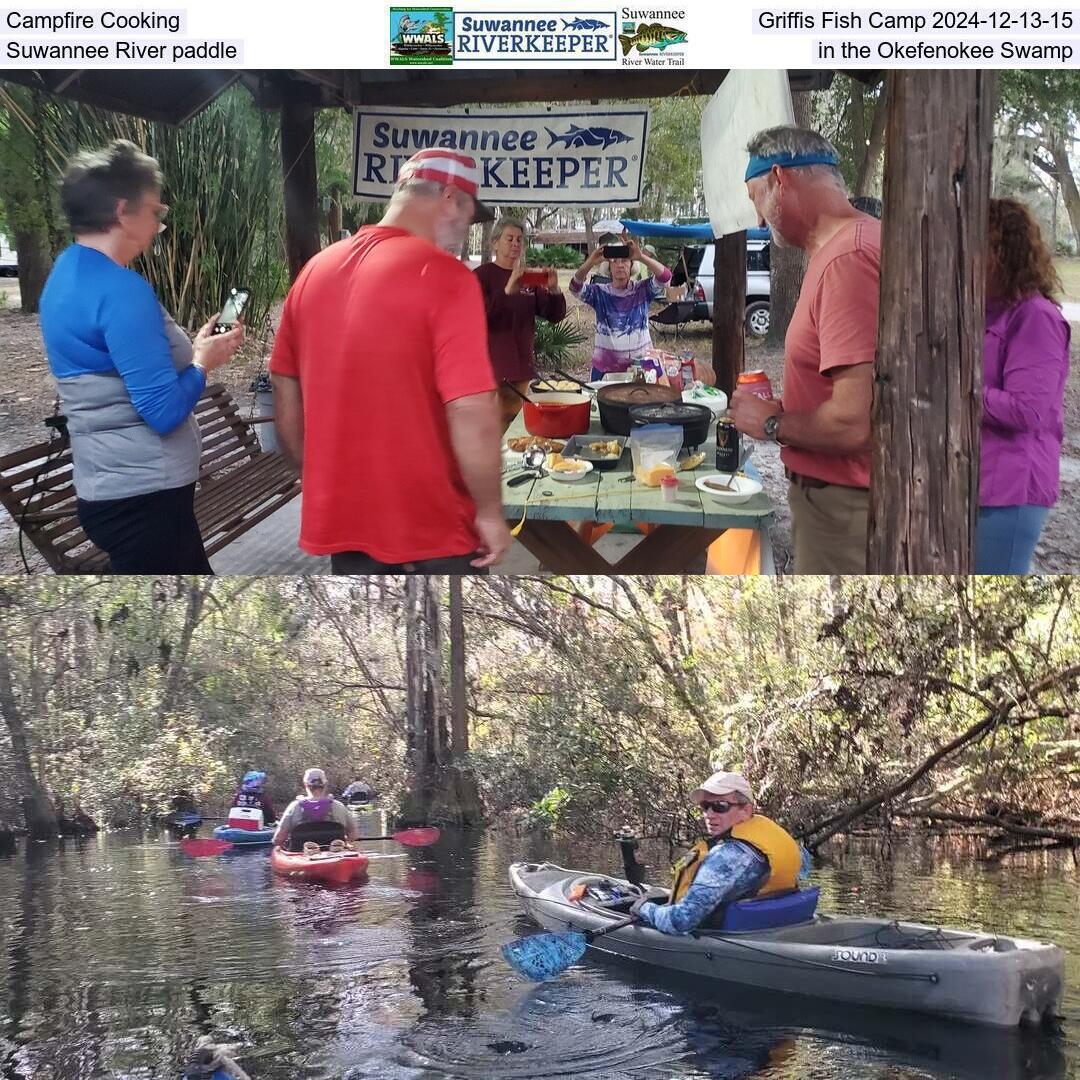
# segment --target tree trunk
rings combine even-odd
[[[1069,145],[1060,134],[1055,134],[1050,141],[1050,149],[1053,156],[1056,169],[1056,178],[1060,183],[1062,196],[1078,248],[1080,248],[1080,193],[1072,169],[1069,154]]]
[[[770,243],[769,249],[770,269],[769,330],[764,343],[767,348],[783,350],[785,344],[786,334],[800,292],[806,265],[805,253],[798,248]],[[807,128],[812,125],[812,96],[810,92],[794,92],[792,98],[796,125]],[[857,91],[853,84],[853,103]]]
[[[985,260],[995,82],[993,72],[943,69],[931,71],[893,71],[888,76],[889,113],[886,157],[878,343],[872,422],[873,442],[868,539],[869,574],[968,574],[971,568],[978,503]]]
[[[35,230],[29,231],[17,231],[14,237],[18,266],[18,277],[21,311],[26,314],[38,313],[41,294],[52,267],[52,260],[44,230]]]
[[[888,112],[887,101],[887,83],[883,83],[876,99],[868,143],[856,181],[854,195],[864,197],[873,195],[876,188],[877,179],[884,143]]]
[[[461,575],[451,575],[449,580],[451,705],[452,728],[451,741],[451,758],[456,759],[469,752],[469,735],[466,690],[466,654]]]
[[[596,245],[594,229],[594,215],[592,207],[585,207],[582,211],[586,241],[586,257],[593,251]]]
[[[339,197],[336,192],[332,194],[328,216],[327,235],[328,244],[333,244],[339,240],[342,227],[342,205]]]
[[[0,588],[0,714],[7,728],[12,750],[12,762],[15,779],[19,791],[27,829],[31,840],[46,840],[55,837],[58,831],[55,811],[43,785],[35,775],[30,753],[27,729],[16,691],[11,663],[11,654],[6,630],[4,610],[13,606],[13,598],[4,590]]]
[[[481,237],[479,257],[481,266],[491,262],[493,258],[492,251],[492,236],[494,229],[495,221],[483,221],[481,228]]]
[[[178,642],[171,650],[166,668],[161,699],[160,714],[163,718],[173,712],[179,703],[182,678],[186,669],[195,631],[200,621],[205,600],[211,588],[211,584],[202,584],[199,579],[191,578],[187,584],[187,599],[184,620]]]

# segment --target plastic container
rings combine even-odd
[[[665,502],[672,502],[676,501],[678,495],[679,483],[677,476],[663,476],[660,481],[660,486],[663,498]]]

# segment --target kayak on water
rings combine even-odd
[[[911,1010],[978,1024],[1011,1027],[1049,1021],[1057,1015],[1063,990],[1064,952],[1056,946],[1032,940],[883,919],[815,914],[804,909],[793,922],[794,904],[770,926],[761,912],[785,908],[773,898],[728,905],[739,910],[734,921],[752,929],[699,931],[685,936],[668,935],[644,925],[627,926],[587,941],[593,950],[656,966],[768,990],[894,1009]],[[596,932],[626,917],[625,905],[613,911],[608,901],[592,899],[616,889],[624,896],[640,894],[641,888],[621,879],[545,864],[515,863],[509,869],[510,882],[527,915],[548,931]]]
[[[276,828],[265,828],[253,830],[222,825],[216,827],[213,832],[214,838],[232,843],[237,846],[263,846],[271,844]]]
[[[334,883],[345,883],[365,875],[368,863],[368,855],[355,851],[345,851],[339,852],[321,851],[317,854],[307,855],[301,852],[287,852],[276,846],[271,853],[271,866],[274,871],[285,876]]]
[[[375,812],[377,807],[372,803],[369,802],[365,803],[347,803],[347,809],[354,814],[363,814]]]

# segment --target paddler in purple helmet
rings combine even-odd
[[[340,847],[344,839],[354,840],[359,838],[359,830],[354,818],[343,804],[328,793],[325,771],[318,768],[308,768],[302,777],[306,795],[293,800],[282,815],[273,839],[273,845],[292,851],[304,850],[306,844]]]

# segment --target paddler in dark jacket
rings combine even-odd
[[[797,887],[802,863],[802,850],[798,842],[773,820],[756,813],[751,786],[741,774],[721,771],[710,776],[690,797],[703,813],[709,838],[698,842],[674,867],[670,902],[662,904],[644,897],[633,906],[641,921],[663,932],[681,936],[709,924],[710,918],[729,902],[791,891]]]
[[[260,771],[249,771],[244,775],[240,787],[234,796],[232,806],[249,809],[258,809],[262,811],[264,828],[276,822],[276,814],[270,799],[263,789],[267,779],[267,773]]]
[[[293,800],[282,815],[273,838],[274,846],[288,848],[290,834],[298,825],[308,823],[335,823],[339,825],[344,836],[351,840],[359,839],[359,828],[354,818],[343,804],[327,792],[325,772],[321,769],[311,768],[304,773],[303,780],[307,797],[299,797]]]

